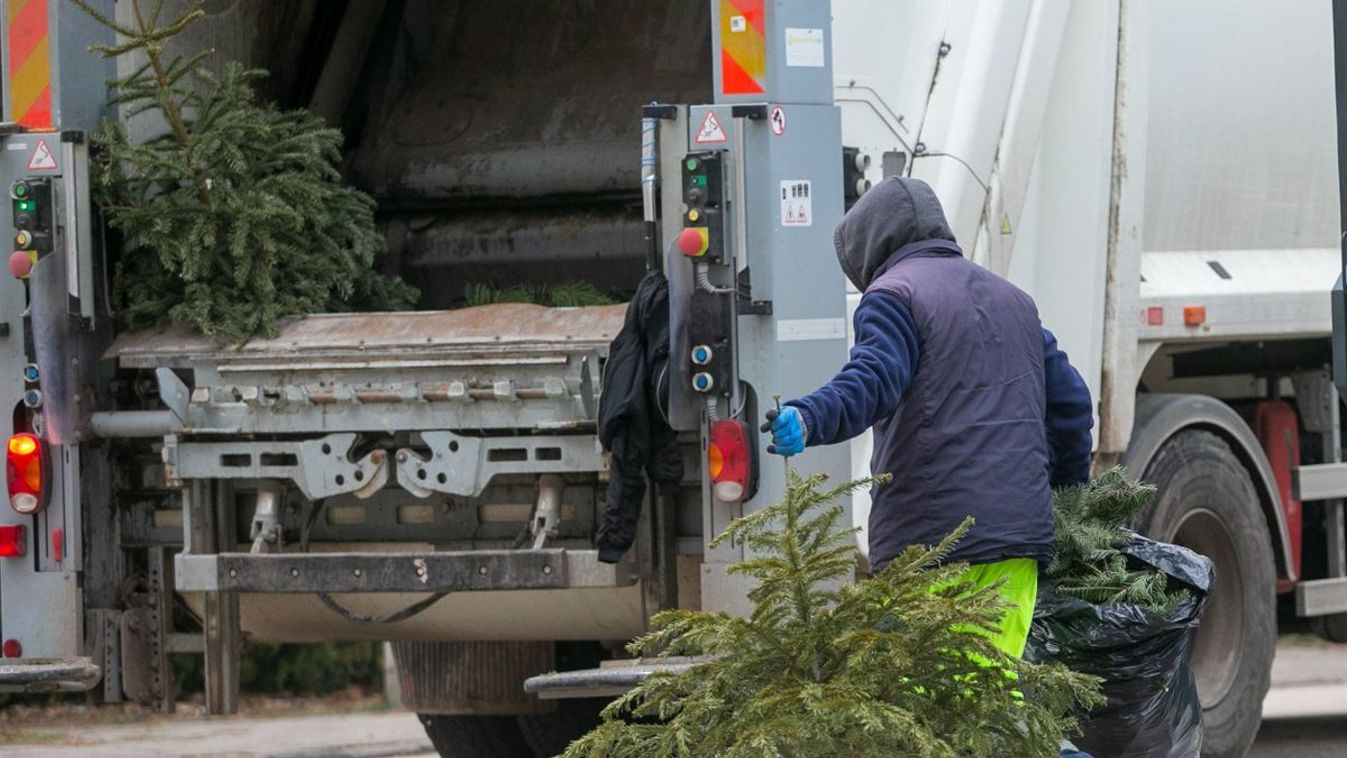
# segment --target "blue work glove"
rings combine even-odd
[[[769,453],[789,456],[801,453],[805,446],[806,433],[802,417],[798,409],[792,406],[787,406],[780,409],[769,409],[766,414],[767,423],[762,425],[761,432],[772,432],[773,440],[767,449]]]

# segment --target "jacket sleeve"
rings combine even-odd
[[[807,446],[832,444],[855,437],[895,411],[911,383],[920,349],[918,332],[908,307],[899,297],[886,292],[872,292],[863,297],[854,315],[855,342],[849,360],[830,382],[812,393],[786,403],[799,409],[805,428]]]
[[[1092,446],[1093,404],[1088,387],[1076,369],[1072,366],[1066,353],[1059,349],[1055,336],[1044,327],[1043,332],[1046,403],[1045,424],[1049,446],[1050,468],[1050,483],[1054,487],[1082,484],[1088,481]]]

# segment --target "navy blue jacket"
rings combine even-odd
[[[894,412],[910,384],[920,357],[920,339],[908,307],[894,294],[878,291],[864,295],[855,312],[853,322],[855,341],[849,360],[830,382],[807,396],[785,403],[799,408],[806,427],[807,446],[834,444],[854,438]],[[1058,344],[1052,332],[1043,327],[1044,373],[1047,404],[1046,426],[1051,464],[1049,481],[1053,487],[1081,484],[1088,480],[1092,442],[1092,401],[1089,389]]]
[[[968,515],[977,523],[950,557],[980,564],[1017,556],[1049,561],[1053,548],[1049,487],[1079,483],[1088,478],[1092,405],[1086,386],[1040,321],[1032,299],[1009,283],[964,259],[931,188],[918,180],[891,177],[865,194],[838,227],[835,239],[839,263],[852,282],[865,293],[855,315],[855,343],[850,360],[830,383],[807,396],[788,402],[801,411],[808,446],[841,442],[873,426],[875,437],[872,471],[893,476],[874,490],[869,533],[872,565],[878,570],[909,544],[933,545]]]

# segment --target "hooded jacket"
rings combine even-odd
[[[1033,301],[1016,287],[964,258],[931,187],[918,180],[891,177],[868,191],[836,228],[836,252],[843,271],[864,294],[854,317],[855,343],[850,360],[827,386],[787,404],[800,408],[808,446],[841,442],[874,426],[873,472],[892,475],[892,480],[873,489],[869,532],[871,564],[877,571],[909,544],[933,545],[970,515],[976,522],[950,558],[979,564],[1020,556],[1049,561],[1054,546],[1049,487],[1084,482],[1088,475],[1092,418],[1089,390],[1039,320]]]

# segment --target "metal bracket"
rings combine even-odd
[[[312,440],[296,441],[204,442],[179,442],[175,435],[166,436],[162,453],[165,466],[165,474],[171,486],[188,479],[273,479],[293,481],[305,496],[311,500],[349,493],[372,493],[371,484],[387,476],[386,452],[378,448],[356,462],[348,461],[347,455],[357,436],[352,433],[339,433]]]
[[[427,497],[436,492],[466,497],[479,496],[494,476],[506,474],[534,474],[604,471],[607,467],[595,437],[588,435],[569,435],[514,437],[467,437],[444,431],[421,433],[422,440],[430,450],[429,459],[411,447],[397,450],[397,480],[400,486],[418,497]]]
[[[191,390],[177,376],[172,369],[162,367],[155,370],[155,374],[161,400],[182,424],[186,425],[188,420],[191,397]]]

